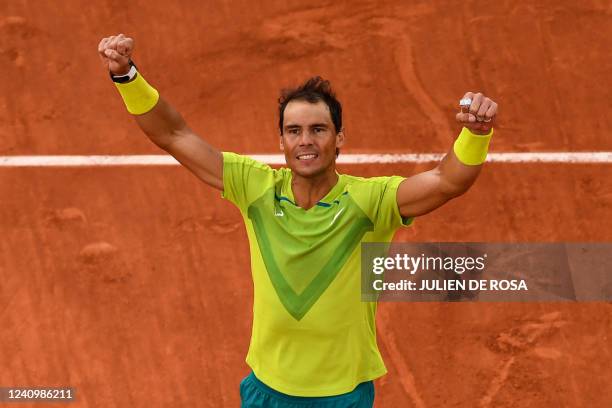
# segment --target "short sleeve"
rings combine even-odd
[[[395,176],[377,178],[380,182],[379,190],[377,195],[381,198],[380,199],[376,216],[375,225],[380,228],[387,229],[395,229],[412,224],[414,217],[403,217],[401,216],[397,202],[397,191],[401,182],[405,180],[405,177]]]
[[[374,225],[374,229],[380,232],[387,232],[394,231],[403,226],[407,226],[411,225],[413,221],[413,217],[402,217],[397,203],[397,193],[399,186],[405,178],[400,176],[385,176],[368,178],[354,177],[349,190],[351,196],[357,204],[371,220]]]
[[[223,188],[222,197],[232,202],[244,212],[249,204],[261,196],[269,185],[273,185],[274,181],[274,170],[266,164],[257,161],[249,157],[229,152],[223,152]]]

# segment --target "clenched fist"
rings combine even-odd
[[[123,34],[118,34],[120,35],[107,37],[102,39],[98,46],[98,50],[100,58],[104,67],[108,69],[113,75],[124,75],[128,73],[130,69],[129,61],[134,48],[134,39],[127,37]]]
[[[475,134],[488,134],[493,125],[496,117],[498,104],[481,93],[468,92],[463,96],[462,101],[469,100],[469,104],[461,105],[461,112],[457,113],[456,120]]]

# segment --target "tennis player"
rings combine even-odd
[[[461,102],[467,109],[457,113],[456,120],[463,127],[448,153],[434,169],[407,177],[400,176],[365,178],[341,174],[336,171],[336,160],[345,140],[342,124],[342,109],[328,82],[318,77],[311,78],[298,88],[283,92],[279,101],[279,144],[288,166],[277,170],[243,155],[218,150],[199,137],[144,78],[132,61],[135,40],[120,34],[102,39],[98,47],[99,54],[128,110],[151,141],[174,157],[201,180],[222,192],[222,196],[240,208],[249,237],[254,295],[252,336],[246,361],[253,371],[240,383],[242,408],[325,407],[325,408],[372,407],[374,400],[373,380],[385,374],[386,369],[377,346],[375,322],[376,303],[360,301],[360,244],[365,241],[388,242],[400,227],[409,225],[415,217],[428,213],[467,191],[476,179],[485,160],[498,105],[480,93],[466,92]]]

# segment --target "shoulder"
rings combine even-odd
[[[401,217],[397,203],[397,191],[399,186],[406,177],[398,176],[391,176],[365,177],[346,176],[348,194],[354,201],[374,223],[377,229],[385,231],[391,231],[396,229],[403,224],[407,226],[410,222],[408,219],[404,222]]]
[[[273,184],[279,186],[288,181],[291,177],[291,170],[285,167],[276,169],[265,163],[254,159],[248,156],[238,154],[230,152],[223,152],[223,158],[224,178],[238,178],[244,182],[253,183],[258,184],[261,189],[265,188]]]
[[[369,209],[375,212],[377,212],[381,205],[385,206],[390,205],[396,202],[397,189],[405,177],[397,176],[360,177],[354,176],[345,176],[346,184],[345,189],[355,202],[365,209]]]
[[[276,169],[263,162],[254,159],[248,156],[238,154],[230,152],[222,152],[223,158],[223,164],[224,174],[231,175],[242,175],[243,177],[263,179],[269,180],[269,179],[277,181],[282,179],[287,176],[286,168]]]
[[[273,169],[267,164],[256,160],[250,157],[230,152],[223,152],[223,196],[235,204],[244,211],[248,205],[259,198],[262,194],[269,190],[274,191],[278,185],[282,185],[283,179],[286,178],[286,171]]]
[[[376,190],[385,190],[391,188],[395,188],[406,178],[399,176],[388,176],[366,177],[347,175],[343,174],[342,176],[345,180],[348,189],[352,189],[359,190],[357,189]]]
[[[272,172],[273,170],[268,164],[258,161],[248,156],[235,153],[231,152],[222,152],[224,165],[235,165],[251,167],[259,170]]]

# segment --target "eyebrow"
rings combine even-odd
[[[310,125],[311,129],[313,127],[323,127],[327,128],[328,126],[327,124],[323,123],[315,123]],[[300,128],[303,126],[296,124],[289,124],[284,127],[286,129]]]

